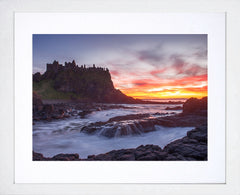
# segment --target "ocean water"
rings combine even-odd
[[[129,133],[127,136],[118,136],[111,138],[109,138],[102,136],[98,133],[91,135],[81,132],[80,131],[83,127],[91,123],[101,121],[106,122],[111,118],[117,116],[122,116],[130,114],[140,114],[149,113],[151,118],[171,115],[182,112],[179,110],[164,110],[168,107],[180,106],[181,105],[157,104],[122,104],[125,106],[130,108],[113,109],[94,112],[86,116],[86,118],[82,119],[78,116],[71,117],[63,120],[55,120],[50,122],[40,121],[36,122],[33,126],[33,151],[42,153],[45,157],[51,157],[60,153],[78,153],[81,158],[85,158],[89,155],[104,153],[108,152],[112,150],[128,148],[135,148],[141,145],[152,144],[162,147],[175,140],[186,136],[186,132],[194,128],[192,127],[183,127],[169,128],[155,125],[156,131],[137,135]]]

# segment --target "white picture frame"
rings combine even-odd
[[[2,56],[0,59],[0,76],[1,80],[0,85],[2,108],[0,112],[1,123],[0,134],[0,151],[2,158],[0,162],[0,194],[105,194],[161,194],[202,194],[213,194],[217,195],[221,194],[238,195],[240,192],[239,179],[240,181],[239,168],[240,159],[239,146],[240,148],[239,139],[240,133],[238,130],[238,111],[240,107],[238,99],[239,99],[238,86],[240,82],[239,72],[240,70],[238,63],[239,53],[238,55],[240,41],[239,34],[240,29],[238,24],[240,2],[236,1],[219,1],[215,0],[211,1],[206,0],[200,1],[195,0],[191,1],[184,0],[162,1],[145,1],[141,0],[125,1],[101,1],[101,3],[94,1],[74,1],[54,0],[50,2],[41,1],[29,1],[25,0],[15,1],[2,0],[0,5],[1,17],[1,31],[0,38],[1,42],[0,49]],[[183,12],[193,13],[218,12],[226,12],[226,57],[226,101],[226,182],[222,184],[123,184],[60,184],[56,183],[48,184],[15,184],[14,179],[14,82],[14,12],[77,12],[81,13],[88,12],[110,12],[114,13],[125,12],[137,12],[141,13],[146,12],[150,13]]]

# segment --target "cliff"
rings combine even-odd
[[[70,99],[74,100],[95,102],[110,103],[138,103],[141,101],[125,95],[119,90],[115,89],[108,69],[103,68],[94,66],[88,68],[84,65],[80,66],[76,65],[75,61],[69,62],[65,62],[64,66],[60,64],[56,61],[54,61],[53,64],[47,64],[46,72],[42,75],[39,73],[35,73],[33,76],[33,90],[37,92],[43,99]]]

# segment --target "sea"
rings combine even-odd
[[[131,130],[127,136],[117,136],[110,138],[103,136],[99,133],[92,134],[88,134],[81,132],[81,129],[89,124],[101,121],[105,122],[114,117],[119,116],[123,116],[131,114],[150,114],[149,118],[169,116],[182,112],[182,110],[166,110],[167,107],[171,107],[182,106],[182,104],[152,104],[121,104],[127,108],[125,108],[97,111],[87,115],[84,119],[77,115],[66,119],[49,121],[35,121],[33,127],[33,151],[41,153],[46,157],[51,157],[60,153],[78,153],[81,158],[86,158],[90,155],[95,155],[105,153],[114,150],[131,148],[135,148],[141,145],[153,144],[161,147],[162,148],[173,141],[184,137],[189,130],[193,129],[193,127],[178,127],[172,128],[155,125],[156,131],[138,134],[131,134]],[[184,102],[186,99],[166,99],[156,100],[150,100],[154,102],[180,101]]]

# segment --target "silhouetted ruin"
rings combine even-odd
[[[91,70],[98,71],[104,71],[108,72],[109,70],[107,68],[97,67],[96,66],[94,63],[92,67],[86,67],[86,65],[85,64],[80,66],[77,65],[74,59],[72,62],[65,62],[64,66],[57,61],[55,59],[52,64],[50,63],[49,62],[46,66],[46,70],[47,72],[51,72],[58,73],[56,72],[72,69],[70,70],[81,71]]]
[[[46,99],[61,99],[69,98],[73,100],[88,101],[92,102],[115,103],[137,103],[141,102],[127,96],[117,89],[115,89],[113,83],[111,79],[111,74],[107,68],[98,67],[94,64],[88,68],[85,64],[78,66],[74,60],[71,62],[65,62],[63,66],[61,63],[60,65],[58,61],[54,60],[53,63],[48,63],[46,66],[46,70],[44,74],[36,73],[33,76],[33,87],[39,95],[44,97]]]

